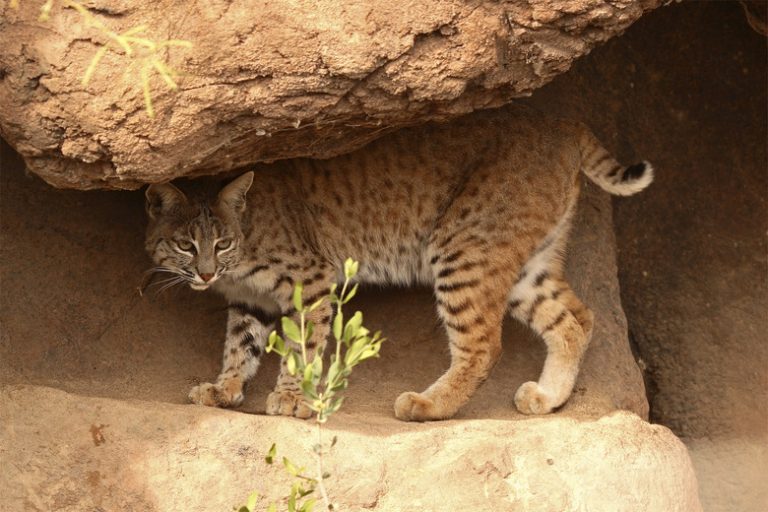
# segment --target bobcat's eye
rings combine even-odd
[[[221,240],[216,243],[216,249],[219,250],[225,250],[231,247],[232,243],[232,239],[223,239],[225,240]]]
[[[176,242],[177,247],[182,251],[195,253],[196,251],[194,244],[191,241],[187,240],[180,240]]]

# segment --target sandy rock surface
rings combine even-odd
[[[496,420],[410,424],[387,418],[371,429],[364,417],[341,415],[330,420],[325,436],[338,435],[339,441],[324,463],[332,476],[327,485],[340,510],[410,511],[489,510],[634,512],[640,510],[687,512],[699,510],[695,478],[684,445],[665,427],[650,425],[631,413],[618,412],[597,420],[578,420],[561,416],[512,422]],[[291,485],[281,465],[268,466],[263,459],[272,441],[278,441],[278,452],[301,464],[311,464],[311,446],[317,441],[312,426],[300,420],[251,415],[200,407],[82,397],[45,387],[11,386],[0,389],[0,405],[7,419],[0,428],[0,452],[6,465],[0,480],[8,510],[54,510],[69,512],[88,510],[161,511],[173,510],[224,511],[242,503],[254,488],[264,493],[264,501],[282,498]],[[42,414],[29,414],[43,403],[48,404]]]
[[[573,61],[601,42],[619,34],[662,0],[543,0],[468,3],[463,0],[315,1],[203,1],[121,2],[94,0],[86,2],[98,21],[118,33],[146,24],[142,37],[189,40],[193,48],[172,48],[162,55],[170,65],[184,72],[177,94],[169,91],[153,67],[148,70],[157,118],[152,122],[145,113],[140,76],[144,61],[134,59],[132,68],[123,54],[111,51],[102,59],[88,87],[80,82],[99,45],[109,40],[100,31],[85,26],[76,11],[55,6],[48,22],[38,22],[40,2],[21,2],[17,11],[4,2],[0,8],[0,134],[25,157],[30,169],[55,186],[66,188],[132,188],[181,176],[219,173],[256,162],[299,156],[327,157],[348,152],[395,128],[453,116],[506,103],[510,98],[526,95],[569,68]]]

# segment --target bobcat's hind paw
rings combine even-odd
[[[414,392],[405,392],[398,397],[395,403],[395,416],[399,419],[405,421],[424,421],[446,419],[453,415],[447,414],[443,411],[439,410],[434,401],[422,394]]]
[[[270,415],[275,415],[292,416],[303,419],[311,417],[313,413],[302,394],[289,391],[273,391],[267,396],[266,413]]]
[[[515,394],[514,401],[517,408],[521,413],[531,415],[541,415],[549,413],[558,405],[554,403],[554,399],[543,390],[536,381],[530,381],[522,384]]]
[[[204,383],[192,388],[188,395],[190,402],[201,405],[226,408],[239,406],[243,402],[244,396],[240,385],[240,390],[236,391],[231,387],[238,387],[208,383]]]

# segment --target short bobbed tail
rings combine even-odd
[[[644,161],[628,166],[623,166],[615,160],[591,132],[583,126],[580,139],[581,169],[590,179],[604,190],[614,195],[627,196],[632,195],[645,189],[651,184],[654,178],[654,170],[650,162]]]

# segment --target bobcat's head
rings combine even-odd
[[[151,185],[146,190],[146,208],[149,218],[145,247],[157,267],[153,270],[175,274],[170,281],[171,285],[186,281],[194,290],[204,290],[225,274],[237,266],[241,258],[241,247],[243,239],[240,223],[241,216],[246,207],[246,194],[253,181],[253,171],[242,175],[224,187],[213,201],[191,200],[180,190],[170,183]]]

